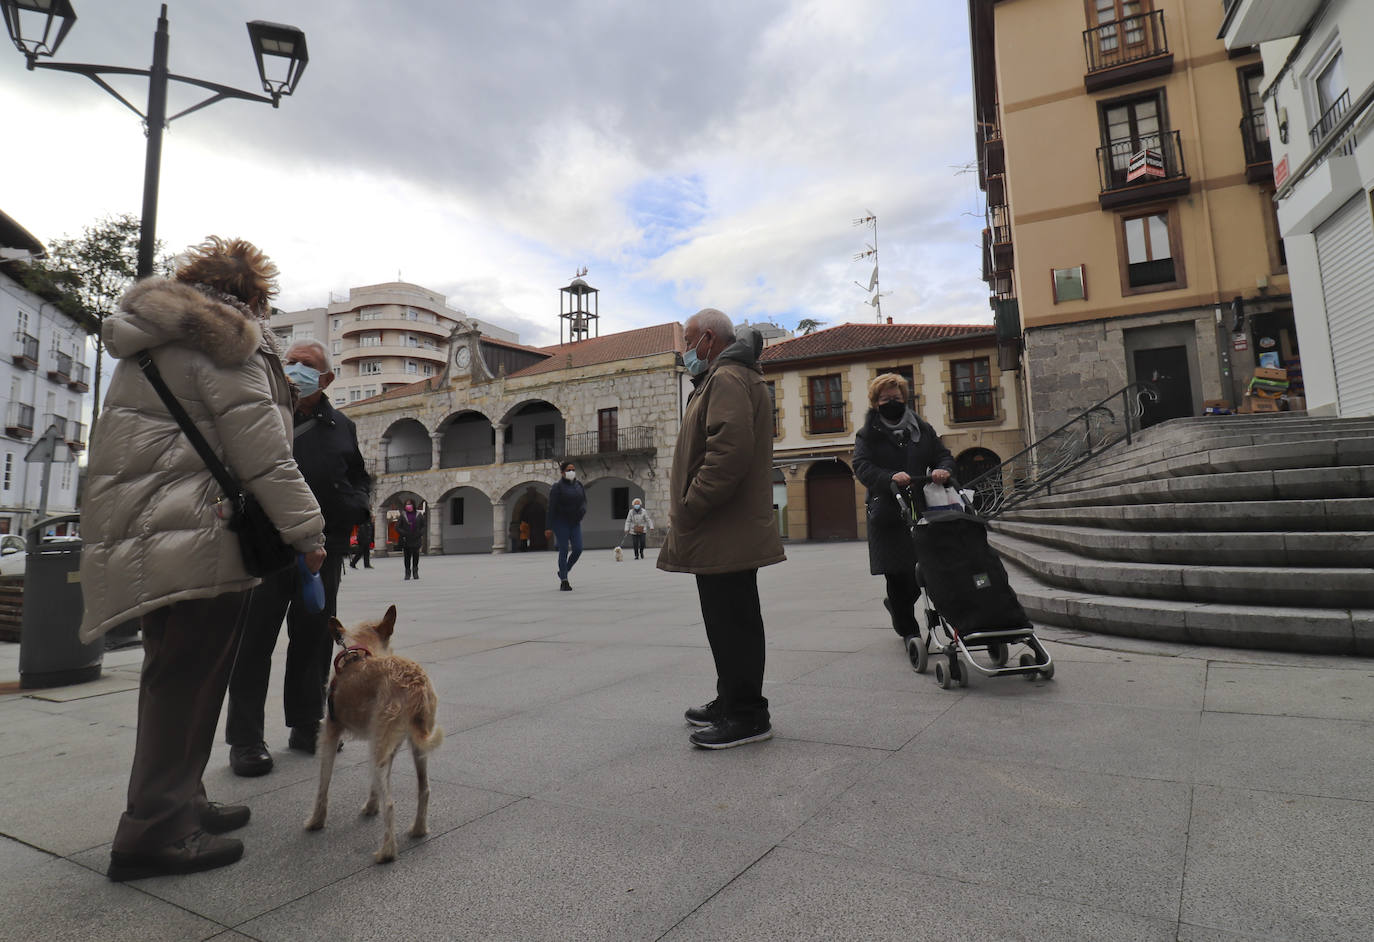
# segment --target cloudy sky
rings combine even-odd
[[[229,100],[174,122],[164,137],[158,235],[172,251],[212,233],[243,236],[262,246],[283,269],[281,308],[319,306],[357,286],[403,278],[446,294],[451,306],[517,330],[526,343],[557,342],[558,289],[583,265],[601,294],[602,332],[679,319],[707,304],[749,320],[867,322],[870,263],[852,261],[872,235],[851,222],[869,209],[878,216],[883,313],[900,322],[991,322],[979,268],[980,207],[975,176],[959,169],[974,160],[966,5],[945,0],[503,0],[456,4],[441,0],[170,0],[171,71],[252,90],[257,80],[244,22],[262,18],[303,28],[311,58],[298,91],[277,109]],[[0,48],[0,111],[7,119],[0,207],[42,240],[73,234],[102,215],[140,210],[145,140],[137,117],[81,75],[26,70],[21,54]],[[147,67],[159,4],[152,0],[72,0],[79,17],[56,60]],[[141,109],[146,101],[146,82],[111,82]],[[186,87],[172,90],[169,114],[198,102],[200,94]]]

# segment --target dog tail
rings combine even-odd
[[[438,748],[444,740],[444,730],[436,724],[431,725],[427,733],[417,722],[412,729],[412,742],[418,751],[426,754]]]

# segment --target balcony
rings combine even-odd
[[[805,433],[814,435],[823,434],[845,433],[846,429],[847,402],[807,405],[802,407],[802,413]]]
[[[33,434],[35,409],[32,405],[11,402],[7,409],[7,415],[6,434],[13,437],[28,438]]]
[[[39,343],[38,339],[22,331],[16,331],[14,345],[12,351],[12,358],[14,363],[26,369],[36,370],[37,366]]]
[[[69,382],[72,374],[72,356],[59,351],[54,351],[53,358],[54,362],[47,372],[48,378],[64,385]]]
[[[1097,149],[1097,158],[1101,190],[1099,200],[1101,208],[1106,210],[1183,195],[1190,191],[1190,180],[1186,171],[1178,131],[1165,131],[1160,133],[1142,136],[1139,140],[1117,142]]]
[[[1264,183],[1272,181],[1273,175],[1271,147],[1264,113],[1246,115],[1240,122],[1240,131],[1244,148],[1246,167],[1246,180],[1251,183]]]
[[[987,175],[996,175],[1005,173],[1005,159],[1004,144],[1000,124],[980,123],[979,130],[984,159],[982,163],[983,172]]]
[[[1008,225],[996,226],[989,227],[991,251],[991,269],[994,274],[1010,272],[1014,266],[1014,255],[1012,242],[1011,227]]]
[[[412,359],[418,362],[427,362],[443,366],[446,362],[447,354],[444,349],[419,346],[411,346],[398,343],[389,343],[378,345],[362,345],[345,348],[338,355],[339,363],[348,363],[360,360],[385,358],[402,359]],[[401,370],[392,370],[389,372],[398,372]],[[417,375],[416,379],[423,378]]]
[[[441,452],[440,468],[452,468],[479,467],[495,463],[495,446],[487,446],[476,448]]]
[[[353,319],[345,321],[341,326],[337,336],[345,338],[366,332],[387,331],[400,331],[425,335],[446,341],[456,323],[450,321],[430,322],[409,319],[399,316],[363,319],[361,315],[355,315]]]
[[[603,455],[654,452],[654,427],[631,426],[622,428],[577,433],[567,436],[564,455],[569,458]]]
[[[951,391],[950,396],[952,421],[958,423],[996,420],[997,388],[986,389],[970,391]]]
[[[508,463],[541,460],[556,460],[562,456],[562,450],[557,447],[558,443],[556,439],[536,439],[532,441],[507,443],[504,447],[503,460]]]
[[[1315,153],[1323,146],[1350,110],[1351,100],[1348,89],[1325,111],[1316,125],[1309,130],[1309,135],[1312,149]],[[1338,146],[1330,150],[1330,156],[1347,156],[1353,153],[1355,144],[1355,135],[1349,134]]]
[[[69,388],[82,393],[88,392],[90,387],[88,380],[90,373],[90,369],[86,364],[79,361],[74,361],[72,365],[72,373],[68,383]]]
[[[385,473],[396,473],[414,471],[429,470],[432,465],[432,453],[428,451],[419,453],[407,453],[385,456]]]
[[[1087,66],[1084,82],[1089,93],[1170,73],[1173,69],[1173,56],[1169,49],[1162,10],[1132,16],[1084,30],[1083,35]]]
[[[85,424],[74,420],[70,420],[65,423],[63,438],[70,450],[79,451],[85,449],[86,439],[86,429]]]
[[[1228,49],[1252,46],[1270,40],[1299,36],[1306,25],[1323,5],[1324,0],[1225,0],[1223,23],[1218,35]]]

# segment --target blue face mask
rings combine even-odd
[[[692,376],[697,376],[704,372],[708,367],[709,363],[698,356],[696,347],[700,345],[700,339],[695,346],[683,354],[683,364]]]
[[[320,389],[319,384],[320,372],[304,363],[296,362],[285,366],[284,371],[289,380],[297,386],[299,394],[302,398],[313,394]]]

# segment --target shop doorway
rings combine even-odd
[[[1170,419],[1193,415],[1193,397],[1189,371],[1188,349],[1182,346],[1135,350],[1133,357],[1135,381],[1152,383],[1158,393],[1157,402],[1143,402],[1141,428],[1147,428]]]

